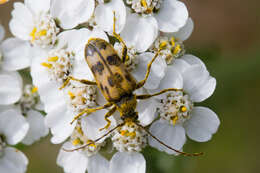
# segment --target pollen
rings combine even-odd
[[[186,106],[182,106],[181,109],[182,112],[186,112],[187,111],[187,107]]]
[[[31,43],[34,45],[41,46],[39,47],[45,48],[49,48],[53,47],[56,42],[57,38],[57,34],[61,31],[60,30],[56,25],[55,21],[54,20],[50,15],[49,13],[40,12],[34,16],[34,26],[30,34],[29,34],[31,38]]]
[[[173,54],[178,54],[181,50],[181,46],[178,44],[175,48]]]
[[[68,91],[68,94],[72,100],[73,98],[74,100],[75,96],[71,91]]]
[[[36,36],[37,28],[35,26],[30,34],[31,38],[32,36],[31,42],[34,42]]]
[[[54,56],[56,57],[50,57],[49,56],[48,61],[55,62],[59,59],[58,56]]]
[[[42,63],[41,64],[41,65],[50,69],[52,68],[52,64],[44,62]]]
[[[77,139],[73,140],[72,144],[75,146],[76,146],[82,143],[81,142],[81,141],[78,137]]]
[[[36,93],[38,90],[38,89],[35,85],[31,90],[32,93]]]
[[[173,125],[180,124],[184,123],[186,120],[190,118],[192,109],[193,109],[193,102],[191,101],[189,96],[181,91],[177,91],[179,92],[170,92],[167,96],[167,97],[161,100],[160,105],[158,111],[161,118],[166,120],[171,124]]]
[[[92,140],[88,140],[87,143],[88,145],[89,143],[89,146],[97,148],[95,147],[97,147],[93,141]]]
[[[171,44],[173,48],[175,45],[175,38],[173,37],[171,37]]]
[[[118,151],[123,152],[138,152],[142,150],[147,144],[147,135],[145,131],[139,127],[134,123],[130,123],[130,122],[124,125],[116,130],[112,135],[112,139],[113,145]]]
[[[167,41],[162,41],[159,46],[160,49],[165,49],[167,45]]]

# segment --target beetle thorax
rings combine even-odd
[[[133,115],[134,117],[135,113],[135,110],[137,105],[137,101],[135,96],[133,95],[126,95],[128,96],[123,96],[120,101],[116,103],[117,107],[117,109],[120,113],[120,116],[125,118],[126,117]]]

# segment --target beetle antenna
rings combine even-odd
[[[198,156],[203,155],[203,152],[197,153],[188,153],[177,150],[166,144],[159,139],[151,133],[151,132],[141,125],[137,123],[135,124],[141,128],[146,131],[147,135],[148,134],[157,141],[161,144],[169,149],[178,153],[185,156]]]
[[[115,127],[109,131],[108,132],[97,139],[86,144],[80,147],[73,149],[68,149],[62,148],[64,151],[69,152],[77,151],[78,150],[83,149],[88,146],[94,144],[111,133],[118,128],[124,125],[125,123],[124,122],[120,124]]]

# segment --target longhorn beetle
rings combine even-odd
[[[147,69],[145,77],[142,81],[138,82],[137,83],[135,79],[126,68],[124,64],[126,60],[127,56],[127,49],[126,45],[120,35],[115,32],[115,11],[114,13],[113,36],[119,41],[123,44],[122,61],[115,50],[111,44],[106,41],[102,39],[96,38],[91,38],[88,42],[85,47],[85,59],[93,74],[96,82],[85,80],[77,79],[71,76],[66,80],[61,88],[63,88],[68,84],[70,80],[74,80],[85,84],[92,85],[97,85],[108,102],[104,105],[96,108],[87,108],[77,115],[75,117],[72,122],[80,117],[85,114],[90,114],[96,111],[107,108],[112,107],[105,115],[105,120],[107,121],[107,125],[100,130],[106,129],[110,126],[111,122],[108,118],[114,114],[116,110],[119,111],[121,119],[124,121],[104,135],[92,142],[75,149],[65,151],[72,151],[84,148],[85,147],[98,141],[109,134],[113,131],[127,122],[131,122],[144,129],[147,133],[161,144],[170,149],[178,153],[188,156],[197,156],[203,153],[195,153],[191,154],[179,151],[165,144],[153,135],[138,122],[138,114],[135,110],[137,105],[137,100],[147,99],[151,97],[159,95],[169,91],[182,91],[182,89],[177,89],[173,88],[165,89],[157,93],[149,95],[135,95],[133,92],[137,89],[143,87],[145,83],[148,78],[151,68],[152,64],[158,56],[160,50],[158,51],[147,66]]]

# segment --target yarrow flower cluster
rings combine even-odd
[[[66,173],[104,172],[115,173],[146,173],[146,162],[141,152],[146,147],[150,146],[170,154],[178,155],[186,141],[186,134],[190,139],[200,142],[207,142],[217,130],[220,122],[216,114],[208,108],[196,105],[211,96],[215,90],[216,84],[215,78],[210,75],[205,65],[199,58],[187,53],[184,43],[192,33],[194,25],[183,2],[176,0],[81,0],[76,1],[62,0],[24,0],[24,2],[15,2],[12,13],[12,18],[9,24],[10,29],[15,38],[8,38],[0,44],[0,79],[5,84],[0,86],[1,105],[0,110],[0,171],[17,173],[25,172],[28,161],[24,154],[10,147],[20,142],[29,145],[40,138],[47,135],[49,128],[52,135],[51,142],[55,144],[63,144],[57,158],[57,164],[62,167]],[[148,77],[146,81],[142,87],[134,92],[134,98],[138,95],[149,99],[137,99],[137,103],[128,102],[123,106],[129,109],[136,107],[136,113],[130,112],[125,118],[118,104],[110,104],[104,97],[104,88],[108,94],[110,89],[97,84],[93,73],[93,69],[86,63],[85,46],[92,38],[101,39],[112,45],[120,58],[125,60],[124,64],[126,69],[134,79],[138,82]],[[22,78],[16,70],[29,67],[33,85],[22,85]],[[170,88],[173,89],[161,94],[151,95]],[[94,67],[100,72],[105,67],[101,65]],[[0,41],[3,37],[3,28],[0,27]],[[120,83],[120,74],[114,74]],[[111,160],[107,159],[106,155],[111,155]],[[150,71],[149,76],[145,75],[148,69]],[[147,65],[155,58],[150,67]],[[44,118],[41,112],[47,113]],[[104,108],[95,110],[104,105]]]

